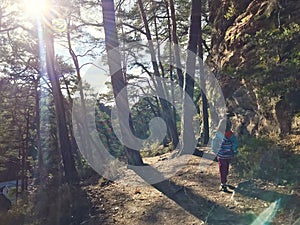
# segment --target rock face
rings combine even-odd
[[[214,28],[211,42],[212,48],[210,56],[208,58],[208,63],[217,75],[223,90],[227,103],[228,111],[234,116],[231,118],[234,130],[240,134],[245,134],[256,135],[262,133],[272,133],[284,135],[291,132],[295,110],[289,100],[281,95],[275,95],[271,96],[259,94],[259,86],[256,80],[249,77],[253,74],[242,76],[234,76],[235,72],[241,68],[253,68],[260,62],[256,52],[257,48],[248,40],[253,36],[262,30],[271,30],[279,27],[284,23],[288,23],[292,20],[299,24],[300,22],[300,3],[288,1],[274,0],[247,0],[243,1],[235,0],[228,1],[220,0],[216,0],[211,2],[210,9],[211,13],[210,22]],[[227,71],[231,71],[231,79]]]
[[[211,43],[212,47],[211,54],[208,61],[215,71],[221,71],[224,67],[229,65],[234,68],[241,67],[245,62],[249,63],[253,59],[256,48],[247,41],[249,37],[255,35],[258,31],[274,29],[280,27],[284,24],[293,21],[299,24],[300,20],[300,2],[292,1],[270,0],[243,0],[245,1],[235,0],[228,1],[220,0],[216,0],[211,2],[210,11],[211,11],[210,22],[214,28]]]
[[[261,133],[272,133],[282,135],[288,134],[293,130],[297,130],[297,125],[300,121],[298,117],[292,118],[292,107],[285,100],[272,98],[258,98],[255,88],[242,82],[241,81],[237,87],[237,80],[231,80],[233,85],[228,84],[222,86],[226,100],[227,108],[232,116],[231,119],[234,131],[241,135],[257,135]]]
[[[234,115],[232,118],[233,127],[237,133],[242,134],[249,134],[254,135],[257,130],[259,120],[258,111],[258,106],[256,102],[256,97],[253,91],[249,90],[245,85],[242,85],[236,89],[232,95],[227,100],[227,105],[228,111]]]
[[[292,131],[295,133],[300,133],[300,114],[296,114],[292,119]]]

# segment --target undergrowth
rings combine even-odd
[[[85,194],[78,186],[74,186],[67,184],[61,184],[56,186],[52,185],[47,186],[41,185],[38,191],[30,194],[28,193],[24,194],[25,197],[14,204],[8,212],[0,214],[0,225],[51,225],[58,224],[56,225],[80,224],[85,219],[88,214],[89,207],[89,203]]]
[[[232,165],[235,172],[241,177],[247,179],[258,178],[270,181],[276,184],[295,184],[299,183],[299,171],[298,167],[300,160],[299,155],[294,154],[288,149],[284,146],[280,145],[277,138],[271,137],[263,137],[243,136],[239,138],[239,153],[237,157],[234,161]]]

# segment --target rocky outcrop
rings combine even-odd
[[[231,117],[231,121],[235,132],[241,135],[258,135],[261,133],[272,133],[276,134],[281,135],[289,134],[292,130],[296,130],[298,124],[300,120],[296,118],[292,119],[291,108],[290,104],[282,99],[267,98],[260,99],[257,95],[254,88],[246,85],[247,84],[240,83],[240,86],[235,89],[230,91],[232,95],[226,97],[227,108]],[[229,86],[225,86],[225,88],[229,89]],[[225,92],[229,92],[227,89]]]
[[[231,96],[227,98],[227,106],[228,110],[233,116],[231,119],[234,128],[237,133],[242,134],[249,134],[254,135],[257,130],[259,119],[258,107],[255,95],[253,91],[248,89],[245,85],[241,85],[240,87],[235,90]]]
[[[272,133],[284,135],[290,133],[294,123],[292,118],[295,113],[295,109],[291,102],[296,100],[286,98],[285,94],[264,94],[259,90],[266,84],[274,78],[273,74],[266,76],[257,67],[260,63],[260,57],[257,53],[257,47],[249,40],[261,31],[281,29],[282,25],[292,23],[290,22],[300,23],[300,2],[293,1],[273,0],[260,0],[244,1],[234,0],[228,1],[218,0],[212,2],[210,8],[211,14],[210,21],[213,25],[212,38],[211,42],[212,46],[211,53],[207,61],[210,66],[217,75],[221,84],[229,112],[233,115],[231,119],[235,130],[240,134],[247,134],[254,135],[262,133]],[[254,77],[250,71],[256,68]],[[280,81],[279,75],[277,80]]]
[[[211,54],[209,57],[208,62],[215,71],[220,71],[225,67],[229,65],[233,68],[237,68],[242,67],[243,63],[246,62],[252,61],[255,53],[255,47],[247,42],[248,38],[256,34],[256,32],[263,30],[274,29],[282,26],[282,24],[293,21],[300,22],[300,14],[298,13],[300,9],[300,2],[273,0],[249,0],[241,1],[237,0],[225,1],[219,0],[212,2],[210,11],[212,11],[210,21],[214,28],[211,41],[212,47]]]

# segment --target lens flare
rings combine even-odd
[[[65,19],[61,18],[56,18],[58,19],[53,19],[52,22],[52,30],[58,33],[62,33],[62,32],[66,31],[67,27],[67,24]]]
[[[47,11],[48,7],[48,2],[45,0],[24,0],[24,4],[26,13],[32,16],[38,16],[43,14]]]

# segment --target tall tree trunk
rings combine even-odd
[[[38,163],[37,168],[38,166],[37,172],[38,182],[43,182],[45,178],[44,158],[43,156],[44,156],[42,148],[41,131],[41,107],[40,103],[41,93],[41,87],[39,91],[39,83],[41,78],[40,74],[34,82],[35,84],[35,107],[36,127],[36,142],[38,153]]]
[[[202,113],[203,133],[203,144],[206,145],[208,144],[209,138],[209,121],[208,106],[208,102],[207,97],[204,91],[201,88],[202,107]],[[201,85],[199,85],[205,87],[204,73],[203,54],[203,48],[202,43],[203,45],[203,40],[202,33],[203,35],[202,28],[202,23],[201,19],[202,15],[202,1],[199,2],[201,2],[200,7],[200,21],[199,28],[198,47],[199,64],[200,68],[200,81]]]
[[[169,8],[169,4],[168,0],[165,0],[166,7],[167,11],[167,21],[168,29],[169,47],[169,56],[170,64],[169,66],[171,83],[171,92],[173,111],[171,115],[172,115],[172,119],[174,124],[176,124],[176,120],[177,114],[176,116],[175,99],[175,87],[174,76],[173,72],[174,68],[174,55],[173,51],[172,34],[172,25],[170,12]],[[182,71],[180,68],[181,73],[182,75]],[[175,33],[176,35],[176,30]],[[178,72],[178,67],[177,70]]]
[[[69,138],[66,120],[65,110],[63,98],[64,100],[61,90],[58,75],[56,74],[54,64],[55,66],[54,43],[53,35],[49,28],[45,33],[46,51],[46,67],[48,76],[50,80],[51,86],[52,84],[54,102],[56,115],[59,139],[59,146],[61,149],[62,158],[63,162],[66,181],[69,183],[74,183],[78,182],[78,175],[76,170],[75,163],[72,153],[72,147],[71,142]]]
[[[184,88],[183,97],[183,103],[182,126],[182,147],[181,154],[193,152],[196,145],[195,135],[194,131],[193,120],[194,115],[192,114],[188,104],[187,98],[193,99],[194,93],[194,80],[196,61],[197,48],[199,33],[200,22],[201,16],[201,1],[197,0],[192,0],[189,37],[187,57],[186,60],[186,70],[184,75],[184,79],[183,90]]]
[[[69,109],[65,112],[67,112],[66,116],[68,127],[68,132],[69,130],[71,140],[72,148],[74,154],[74,158],[77,165],[78,171],[82,171],[84,167],[83,164],[81,155],[79,151],[79,148],[76,141],[74,134],[74,129],[72,121],[72,111],[73,110]],[[73,104],[73,100],[72,98],[70,89],[67,81],[63,75],[63,77],[64,83],[66,87],[67,94],[68,96],[70,106],[71,105]],[[90,145],[86,145],[90,150]],[[77,121],[76,120],[77,124],[79,127],[80,125],[78,125],[78,120]],[[79,133],[81,133],[80,129],[78,129]],[[82,137],[82,135],[79,136]],[[67,107],[69,107],[68,105]]]
[[[26,123],[25,130],[25,137],[23,141],[22,152],[21,171],[21,192],[24,192],[26,189],[27,191],[28,179],[27,175],[28,169],[28,158],[29,140],[29,134],[30,130],[29,126],[30,120],[29,110],[28,108],[25,112],[25,115],[24,115]]]
[[[114,96],[116,100],[116,103],[121,133],[123,139],[130,138],[130,136],[128,133],[127,124],[131,124],[131,118],[125,115],[124,111],[130,112],[129,107],[127,95],[126,84],[125,79],[123,75],[122,70],[121,56],[119,48],[119,44],[116,27],[115,17],[114,0],[102,0],[103,21],[105,34],[105,41],[109,67]],[[144,165],[139,151],[131,149],[125,145],[125,151],[129,165],[139,166],[140,165]],[[123,88],[125,93],[123,93],[121,99],[118,101],[117,97]]]
[[[159,68],[156,58],[153,43],[149,26],[147,18],[142,0],[138,0],[138,3],[142,19],[145,27],[146,35],[148,41],[150,54],[155,77],[160,77]],[[162,107],[162,115],[167,125],[168,131],[171,137],[172,144],[175,148],[179,142],[179,136],[177,130],[176,123],[173,122],[172,117],[172,111],[165,100],[161,98],[160,99],[160,103]],[[165,90],[164,90],[162,82],[161,83],[159,79],[157,79],[157,92],[165,96]]]
[[[172,37],[174,45],[175,59],[177,74],[177,75],[179,82],[180,87],[184,88],[183,87],[183,83],[184,77],[182,70],[182,66],[180,57],[180,53],[178,44],[177,27],[175,11],[174,2],[173,0],[170,0],[170,6],[172,25]]]

